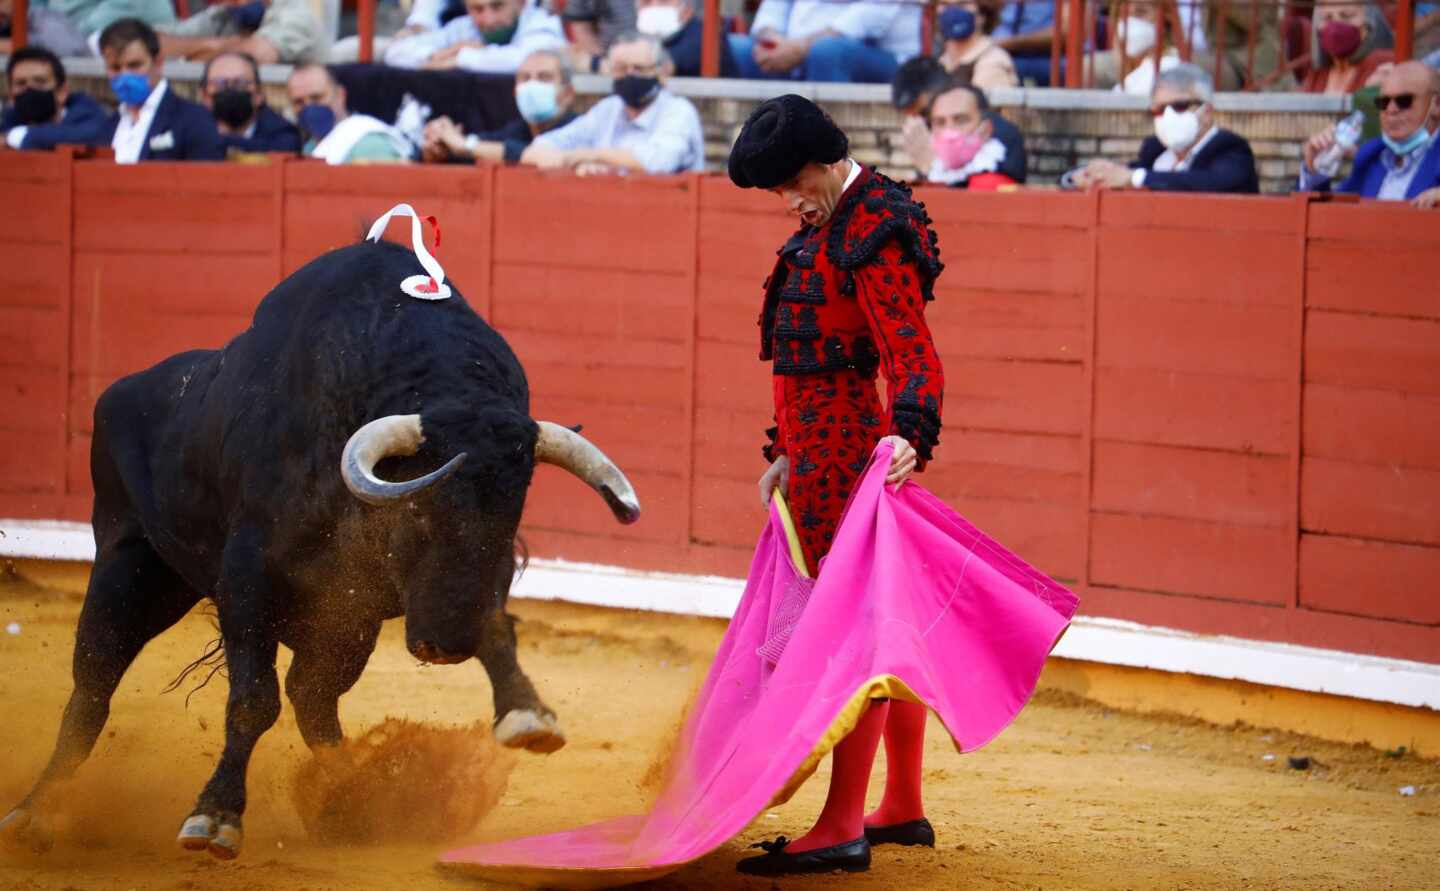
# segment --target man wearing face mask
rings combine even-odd
[[[242,53],[227,52],[215,57],[206,63],[202,77],[202,100],[215,116],[222,143],[227,151],[299,153],[301,145],[300,133],[297,128],[267,106],[260,88],[259,69],[256,60]]]
[[[581,174],[612,172],[636,172],[662,174],[704,170],[704,139],[698,112],[689,101],[666,90],[664,86],[671,64],[658,39],[636,33],[620,35],[606,58],[613,77],[613,93],[567,126],[538,136],[522,156],[521,162],[551,169],[572,168]]]
[[[202,11],[180,22],[162,28],[162,44],[167,56],[197,60],[207,60],[223,52],[239,52],[247,54],[262,64],[305,64],[325,61],[329,42],[317,17],[307,0],[217,0]]]
[[[1152,93],[1149,113],[1154,121],[1155,135],[1142,142],[1139,159],[1126,166],[1105,160],[1095,160],[1073,176],[1074,183],[1081,188],[1118,189],[1146,189],[1158,191],[1258,193],[1258,179],[1253,152],[1247,141],[1233,132],[1216,127],[1213,120],[1213,83],[1209,74],[1194,64],[1184,63],[1160,73]]]
[[[522,117],[496,130],[467,135],[448,117],[438,117],[427,123],[421,148],[422,160],[428,163],[473,163],[477,161],[500,161],[517,164],[525,150],[537,136],[565,126],[577,118],[571,109],[575,96],[571,80],[571,71],[562,53],[550,50],[538,50],[527,57],[516,73],[515,99]]]
[[[636,29],[641,33],[659,39],[672,59],[677,77],[700,77],[704,38],[703,22],[695,13],[694,0],[635,0],[636,12]],[[734,78],[740,76],[730,45],[722,33],[716,33],[719,47],[719,77]]]
[[[991,191],[1016,184],[1016,180],[1005,173],[1006,147],[995,135],[992,121],[986,117],[987,104],[983,92],[968,84],[957,84],[937,94],[930,108],[927,135],[923,141],[907,139],[906,148],[925,181],[978,191]]]
[[[111,87],[120,105],[98,140],[114,149],[116,162],[123,164],[154,160],[219,161],[225,157],[214,119],[208,109],[179,97],[171,90],[163,74],[164,60],[158,36],[150,26],[137,19],[121,19],[111,24],[100,34],[99,45]]]
[[[399,130],[372,116],[349,113],[345,88],[337,82],[326,67],[319,65],[297,66],[287,82],[287,92],[296,121],[306,140],[301,150],[304,155],[321,159],[332,165],[359,163],[406,163],[414,159],[415,147]]]
[[[905,116],[899,140],[916,166],[922,180],[927,178],[934,159],[932,108],[935,98],[963,83],[948,73],[934,57],[921,56],[910,60],[901,66],[892,85],[892,105]],[[1018,127],[993,108],[982,90],[972,94],[976,99],[981,115],[989,126],[990,135],[1004,147],[1003,159],[999,163],[997,171],[1015,183],[1026,182],[1028,159],[1023,135]]]
[[[1440,127],[1440,73],[1415,60],[1396,64],[1382,79],[1376,104],[1380,112],[1381,136],[1357,147],[1341,145],[1342,155],[1355,158],[1349,177],[1332,190],[1383,200],[1408,200],[1416,207],[1433,208],[1440,202],[1440,141],[1436,135]],[[1332,191],[1331,179],[1316,171],[1317,159],[1337,145],[1334,126],[1313,136],[1304,147],[1300,189],[1306,191]]]
[[[440,29],[417,34],[392,42],[385,52],[384,61],[394,67],[437,70],[460,69],[479,72],[513,74],[527,55],[538,49],[564,50],[565,43],[560,19],[532,0],[465,0],[466,14],[450,21]]]
[[[0,121],[0,131],[4,131],[3,146],[13,149],[35,150],[50,149],[58,145],[91,145],[97,143],[106,128],[105,110],[88,95],[68,91],[65,70],[59,58],[49,50],[38,46],[27,46],[11,54],[7,62],[8,104]]]

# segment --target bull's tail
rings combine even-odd
[[[208,669],[203,679],[188,692],[185,701],[187,709],[191,697],[210,682],[216,674],[225,672],[226,664],[223,637],[219,636],[220,632],[217,615],[213,610],[213,606],[208,606],[208,613],[212,619],[212,624],[218,636],[209,643],[201,656],[184,667],[177,676],[161,691],[166,694],[176,691],[193,674],[202,669]]]

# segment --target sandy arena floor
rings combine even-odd
[[[1135,889],[1440,889],[1440,763],[1259,730],[1128,715],[1042,692],[1012,728],[986,750],[961,758],[939,732],[930,734],[927,771],[930,815],[941,839],[938,851],[879,849],[867,875],[746,882],[732,868],[749,843],[781,833],[798,836],[817,809],[828,774],[823,770],[785,809],[763,815],[742,837],[652,889],[793,888]],[[436,871],[430,864],[441,844],[405,839],[412,821],[392,815],[385,827],[398,841],[346,846],[310,841],[290,794],[294,775],[308,759],[287,704],[279,724],[262,740],[252,764],[245,853],[231,864],[180,851],[171,841],[219,753],[225,686],[220,678],[191,698],[159,691],[213,636],[208,619],[194,614],[146,649],[123,683],[98,750],[69,793],[55,848],[46,855],[0,850],[0,889],[78,891],[103,889],[347,891],[481,887]],[[520,601],[522,662],[560,716],[570,745],[552,756],[508,755],[472,780],[495,788],[499,803],[466,838],[483,839],[554,830],[644,808],[659,756],[724,629],[720,622]],[[18,623],[19,633],[0,636],[0,810],[19,800],[48,756],[70,683],[68,665],[78,600],[19,583],[0,584],[0,626]],[[400,626],[392,622],[362,682],[342,702],[342,717],[352,737],[390,716],[456,726],[490,718],[490,691],[479,666],[421,667],[403,650]],[[1289,755],[1308,755],[1317,765],[1305,773],[1287,767]],[[442,804],[440,780],[423,785]],[[1413,798],[1398,794],[1401,786],[1418,787]]]

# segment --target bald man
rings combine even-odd
[[[1416,207],[1433,208],[1440,204],[1440,139],[1435,138],[1440,125],[1440,73],[1417,60],[1397,64],[1383,76],[1376,103],[1379,110],[1382,136],[1347,150],[1345,156],[1355,159],[1349,176],[1333,190],[1381,200],[1408,201]],[[1331,179],[1315,171],[1316,158],[1336,142],[1334,125],[1313,136],[1304,147],[1300,189],[1306,191],[1331,191]]]

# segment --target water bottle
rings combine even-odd
[[[1364,112],[1354,111],[1335,126],[1335,142],[1316,157],[1314,162],[1315,172],[1327,178],[1336,177],[1347,152],[1358,144],[1364,126]]]

